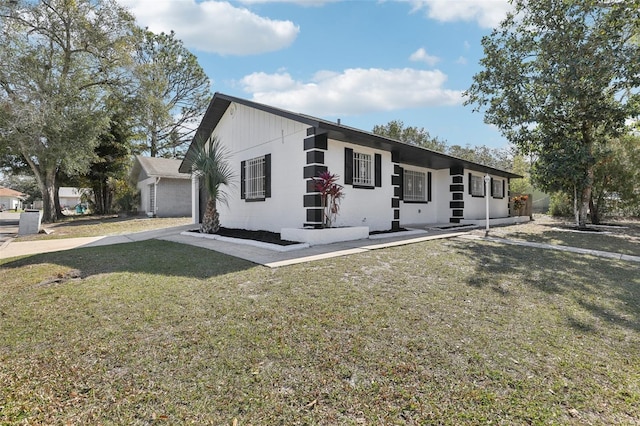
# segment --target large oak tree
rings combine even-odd
[[[577,218],[578,226],[585,227],[594,181],[594,168],[599,160],[597,147],[625,132],[625,120],[638,114],[637,89],[640,85],[640,46],[633,40],[640,32],[640,0],[513,0],[514,10],[490,35],[483,38],[484,56],[481,62],[484,69],[474,76],[474,82],[466,94],[468,103],[485,112],[485,122],[495,125],[521,153],[533,155],[532,176],[536,184],[547,190],[561,190],[576,194],[579,201]]]
[[[3,115],[0,137],[13,155],[21,155],[32,170],[43,196],[44,211],[43,220],[49,222],[57,220],[55,205],[56,178],[60,173],[73,175],[85,172],[94,158],[99,135],[109,126],[109,114],[104,107],[104,101],[113,88],[120,86],[123,71],[132,54],[133,17],[112,0],[54,0],[0,2],[0,32],[2,39],[0,50],[0,105]]]

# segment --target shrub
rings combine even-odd
[[[573,202],[572,198],[565,193],[561,192],[556,192],[550,196],[550,202],[549,209],[548,213],[553,216],[562,217],[571,217],[573,214]]]

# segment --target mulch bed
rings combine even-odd
[[[281,235],[282,234],[263,230],[255,231],[241,229],[221,227],[216,234],[221,236],[234,238],[245,239],[280,245],[285,246],[297,244],[301,244],[298,242],[290,241],[281,239]],[[383,234],[407,231],[404,227],[396,230],[376,231],[369,232],[373,235],[378,234]],[[190,231],[191,232],[199,232],[198,228]]]
[[[242,229],[228,228],[221,227],[215,234],[226,237],[244,239],[257,241],[285,246],[297,244],[301,244],[298,242],[290,241],[281,239],[280,233],[261,230],[257,231],[246,230]],[[196,230],[192,230],[189,232],[200,232],[197,228]]]

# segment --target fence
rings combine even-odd
[[[511,194],[509,202],[509,206],[510,216],[532,216],[533,212],[533,199],[532,194]]]

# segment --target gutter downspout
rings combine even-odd
[[[154,193],[154,213],[153,211],[154,217],[157,217],[158,203],[157,191],[158,185],[161,179],[161,177],[157,177],[155,178]]]

